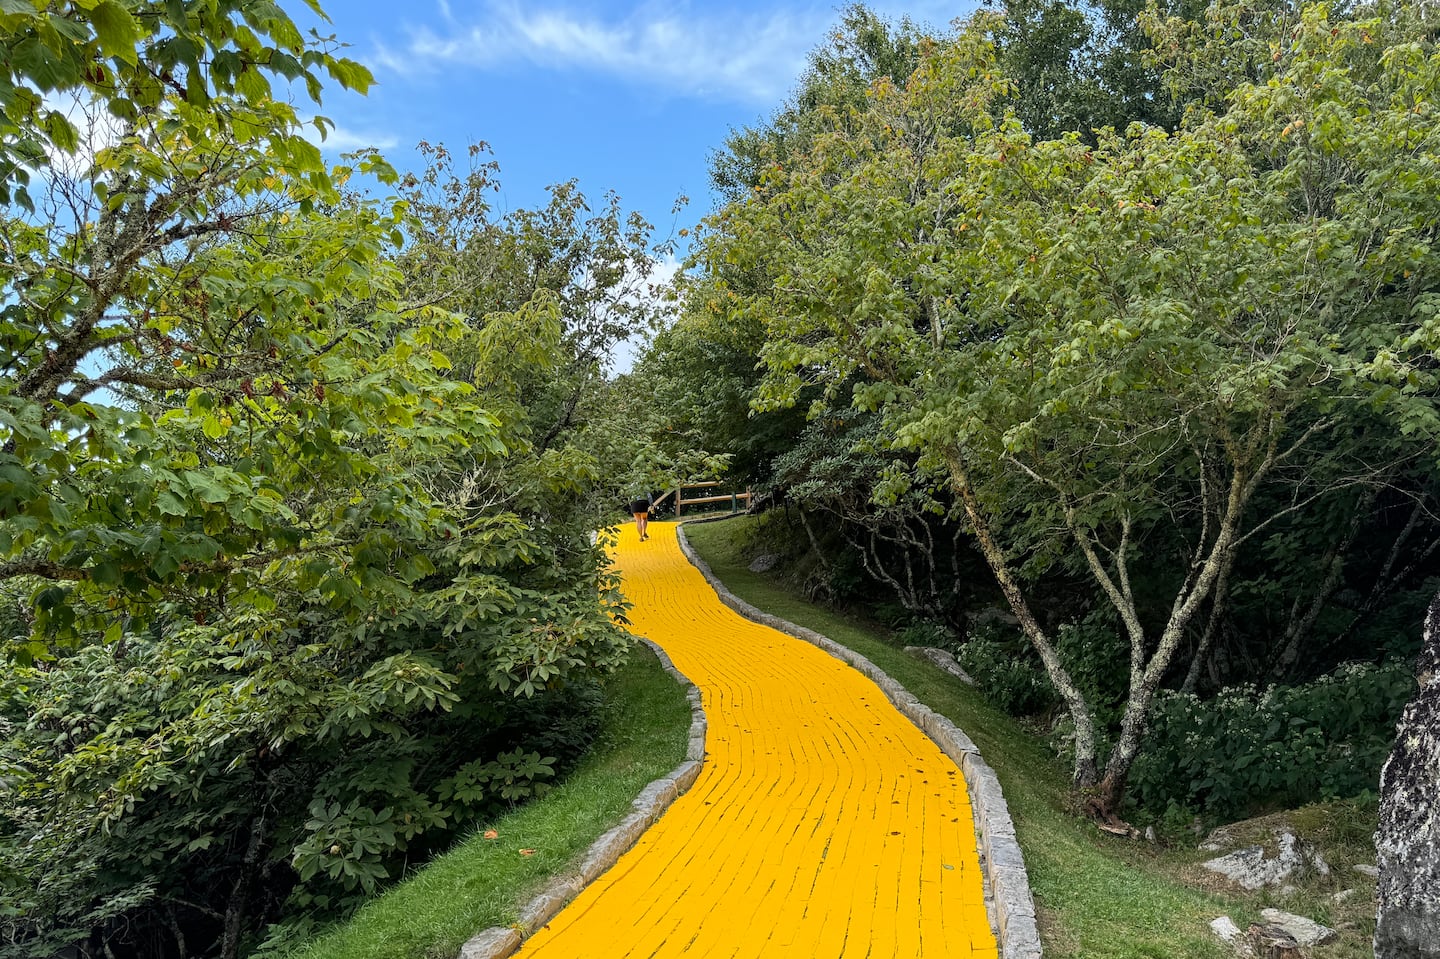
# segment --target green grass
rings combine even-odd
[[[482,826],[472,836],[369,903],[352,918],[291,955],[291,959],[453,959],[466,939],[484,928],[513,923],[523,902],[549,879],[575,863],[594,840],[628,813],[633,798],[651,781],[667,774],[683,760],[691,715],[682,690],[646,647],[640,646],[623,669],[606,684],[601,735],[589,755],[569,777],[546,796]],[[480,833],[486,826],[498,830],[498,839],[485,841]],[[534,849],[532,856],[521,856],[520,849]]]
[[[735,594],[770,613],[815,630],[864,655],[930,707],[950,718],[974,740],[987,762],[996,770],[1011,810],[1037,902],[1046,956],[1052,959],[1139,959],[1219,959],[1233,955],[1218,945],[1207,928],[1209,920],[1228,913],[1243,927],[1259,908],[1241,897],[1188,885],[1182,877],[1193,872],[1194,854],[1107,836],[1090,823],[1066,813],[1066,778],[1049,751],[1012,719],[987,704],[978,693],[928,663],[903,652],[876,631],[802,599],[772,576],[749,572],[743,548],[755,521],[743,520],[686,527],[687,538]]]

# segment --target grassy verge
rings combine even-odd
[[[632,800],[647,783],[668,773],[683,760],[691,714],[683,692],[646,647],[637,647],[629,664],[606,684],[601,737],[574,774],[546,796],[485,825],[498,831],[498,839],[486,840],[477,833],[362,908],[355,917],[291,955],[291,959],[453,959],[466,938],[487,927],[515,922],[520,904],[550,878],[577,861],[592,842],[627,814]]]
[[[1218,945],[1206,926],[1211,919],[1227,913],[1242,925],[1257,918],[1258,903],[1221,890],[1198,888],[1184,881],[1196,856],[1189,853],[1106,836],[1091,824],[1066,813],[1066,780],[1048,750],[1007,716],[987,704],[978,693],[927,663],[907,654],[874,631],[800,598],[769,576],[750,572],[743,551],[749,520],[686,527],[689,540],[734,593],[766,611],[818,631],[866,656],[930,707],[947,716],[970,735],[999,776],[1013,815],[1038,905],[1046,955],[1052,959],[1219,959],[1233,955]]]

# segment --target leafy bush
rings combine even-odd
[[[955,652],[959,647],[954,633],[944,625],[931,621],[920,620],[911,622],[898,630],[895,635],[896,640],[903,646],[935,647]]]
[[[1242,685],[1224,690],[1212,700],[1202,701],[1192,694],[1165,691],[1157,699],[1145,749],[1137,760],[1130,781],[1130,799],[1141,807],[1159,813],[1172,806],[1197,810],[1216,819],[1234,819],[1268,803],[1292,807],[1319,799],[1346,798],[1374,791],[1380,768],[1393,742],[1395,723],[1414,689],[1414,676],[1407,664],[1393,662],[1385,665],[1347,664],[1307,685],[1290,687]]]
[[[1102,608],[1092,611],[1078,622],[1063,624],[1056,631],[1056,646],[1071,678],[1091,705],[1097,726],[1097,739],[1103,740],[1107,731],[1118,727],[1128,691],[1130,662],[1128,641],[1115,626],[1113,612]]]
[[[959,663],[974,678],[981,693],[996,706],[1013,715],[1020,716],[1039,714],[1053,707],[1057,700],[1052,686],[1034,651],[1019,631],[1007,628],[998,623],[990,622],[976,626],[957,656]]]

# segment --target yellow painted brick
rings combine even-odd
[[[621,860],[522,947],[521,959],[665,959],[685,956],[715,959],[790,956],[814,959],[996,956],[996,945],[986,919],[972,817],[964,781],[952,761],[892,706],[872,681],[815,647],[744,619],[723,606],[678,549],[673,524],[651,523],[649,541],[639,543],[630,524],[622,529],[615,559],[633,608],[632,631],[659,643],[700,690],[709,723],[706,762],[697,781]]]

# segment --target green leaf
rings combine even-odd
[[[138,64],[137,47],[140,36],[138,25],[127,9],[114,0],[102,0],[91,13],[97,39],[104,52],[134,66]]]
[[[98,586],[112,586],[118,584],[120,580],[120,573],[119,564],[114,561],[106,561],[93,567],[91,571],[91,580]]]
[[[38,593],[35,599],[36,606],[41,610],[48,611],[54,609],[65,601],[69,593],[65,588],[58,586],[49,586]]]
[[[156,506],[162,514],[172,516],[185,516],[189,511],[186,503],[172,491],[166,490],[159,494],[156,500]]]
[[[166,579],[179,568],[179,562],[175,556],[167,552],[160,554],[154,558],[151,567],[153,574],[160,579]]]
[[[236,90],[247,99],[253,102],[261,102],[268,99],[271,94],[271,86],[269,81],[262,72],[247,64],[241,71],[236,80]]]

